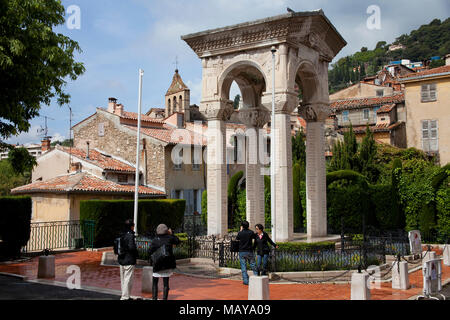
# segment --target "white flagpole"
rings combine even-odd
[[[141,119],[141,115],[142,93],[142,82],[144,71],[141,69],[139,69],[139,93],[138,108],[137,141],[136,157],[135,178],[135,186],[134,209],[134,215],[135,231],[135,235],[138,236],[138,205],[139,183],[139,170],[140,148],[140,139]]]
[[[275,55],[276,49],[273,45],[271,49],[272,55],[272,104],[271,127],[271,163],[270,167],[271,171],[271,233],[273,241],[277,242],[276,233],[276,216],[275,212],[276,208],[275,197],[276,192],[275,189],[275,132]]]

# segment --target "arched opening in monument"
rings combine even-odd
[[[256,174],[261,174],[258,170],[258,150],[257,146],[259,142],[258,137],[260,126],[247,121],[257,116],[258,108],[261,108],[261,98],[262,94],[266,89],[266,82],[263,74],[258,67],[249,62],[240,62],[232,66],[224,72],[220,82],[221,96],[222,100],[231,100],[235,109],[239,111],[236,117],[246,125],[245,129],[238,128],[235,133],[231,136],[230,143],[234,149],[230,159],[232,163],[241,164],[245,164],[242,177],[239,173],[240,169],[234,169],[235,177],[230,179],[230,188],[233,189],[228,200],[228,226],[231,228],[239,227],[241,220],[248,220],[253,224],[257,221],[257,223],[265,224],[264,217],[264,203],[254,203],[260,199],[264,199],[264,181],[262,176],[260,186],[262,186],[261,190],[255,191]],[[250,212],[257,212],[252,214],[260,217],[258,220],[249,218]],[[248,195],[256,191],[262,193],[256,197]],[[229,169],[233,169],[233,164],[229,164]],[[242,117],[244,113],[248,116],[244,119]],[[235,98],[239,95],[239,101]]]
[[[293,163],[292,173],[293,185],[293,222],[292,227],[294,233],[306,233],[306,226],[307,208],[303,205],[307,203],[306,199],[302,199],[307,195],[303,192],[302,188],[306,187],[306,135],[303,131],[303,142],[296,138],[292,143],[296,143],[295,150],[305,150],[304,159],[303,156],[296,155],[296,158],[299,158],[296,163]],[[311,63],[305,61],[300,64],[295,73],[294,88],[298,98],[298,104],[295,112],[298,112],[303,106],[316,101],[319,89],[318,79],[314,67]],[[299,143],[305,143],[305,148],[300,148]]]

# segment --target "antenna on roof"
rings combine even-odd
[[[69,168],[68,172],[70,173],[72,162],[72,155],[71,151],[73,142],[72,137],[72,130],[71,126],[72,118],[73,115],[72,110],[70,106],[68,106],[69,110]]]
[[[43,129],[42,126],[38,129],[37,130],[38,135],[42,135],[44,139],[49,138],[48,133],[47,119],[54,120],[56,120],[52,118],[47,116],[43,116],[45,119],[45,125]]]

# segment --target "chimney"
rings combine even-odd
[[[117,104],[115,109],[114,113],[120,116],[124,115],[123,114],[123,112],[124,108],[122,104]]]
[[[89,159],[89,141],[87,141],[86,144],[87,144],[86,159]]]
[[[81,172],[82,164],[79,162],[73,162],[75,163],[71,163],[70,170],[70,172]]]
[[[445,57],[445,64],[446,66],[450,65],[450,54],[447,54]]]
[[[42,153],[47,151],[50,150],[50,138],[48,137],[44,137],[42,141],[41,142],[41,149]]]
[[[108,112],[113,113],[115,112],[117,100],[116,98],[110,97],[108,100]]]

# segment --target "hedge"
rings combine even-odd
[[[124,221],[127,219],[133,219],[134,200],[86,200],[80,202],[80,221],[91,220],[95,221],[94,246],[99,247],[111,246],[115,237],[123,231]],[[162,200],[139,200],[138,205],[138,233],[141,235],[153,235],[158,224],[163,223],[170,228],[175,229],[181,226],[183,222],[185,206],[185,200],[171,199],[166,199]]]
[[[296,242],[278,242],[276,243],[279,247],[280,250],[291,251],[315,250],[320,250],[335,249],[335,243],[330,241],[323,241],[321,242],[310,243]]]
[[[32,205],[31,197],[23,196],[25,197],[0,197],[0,206],[1,210],[0,219],[0,237],[3,241],[0,245],[0,256],[7,257],[16,257],[20,255],[20,249],[27,244],[30,236],[31,223]]]

